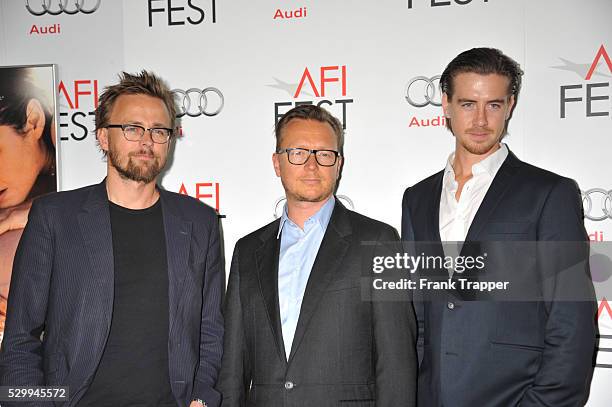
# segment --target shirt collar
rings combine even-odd
[[[487,157],[483,160],[477,163],[472,166],[472,174],[475,175],[486,173],[492,178],[494,177],[509,154],[509,151],[505,143],[500,143],[500,148],[492,154]],[[444,172],[444,179],[446,180],[455,181],[455,174],[452,165],[455,155],[454,151],[448,157]]]
[[[306,222],[313,221],[319,224],[322,230],[326,230],[332,215],[333,209],[335,205],[335,199],[333,194],[325,203],[316,213],[306,220]],[[291,224],[295,225],[288,216],[287,206],[285,202],[282,216],[280,220],[279,229],[278,228],[277,238],[279,238],[281,234],[283,228],[286,222],[290,222]]]

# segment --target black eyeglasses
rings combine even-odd
[[[151,138],[154,143],[161,144],[166,144],[173,133],[173,129],[160,127],[148,128],[139,125],[129,124],[111,124],[104,127],[106,128],[118,128],[122,129],[124,137],[129,141],[136,142],[142,140],[146,131],[150,133]]]
[[[289,162],[294,165],[304,165],[313,153],[317,163],[322,166],[328,167],[332,166],[336,163],[338,156],[340,156],[339,152],[334,150],[321,150],[298,148],[286,148],[278,151],[277,154],[287,153]]]

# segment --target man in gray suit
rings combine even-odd
[[[118,84],[107,87],[101,96],[95,119],[97,140],[107,160],[107,178],[100,184],[47,196],[35,201],[17,251],[11,283],[5,335],[0,356],[0,384],[6,386],[68,386],[69,395],[64,406],[219,406],[220,396],[214,389],[221,360],[223,324],[220,310],[223,284],[220,260],[218,221],[214,211],[195,199],[165,191],[155,184],[165,163],[174,134],[176,112],[172,92],[157,76],[144,71],[135,75],[123,73]]]
[[[276,150],[272,158],[275,171],[280,178],[286,193],[286,203],[282,217],[239,240],[235,248],[224,309],[225,327],[224,353],[219,385],[224,407],[243,406],[273,407],[282,406],[352,406],[405,407],[414,405],[416,393],[415,319],[409,302],[363,301],[361,290],[362,260],[369,258],[375,245],[362,245],[364,241],[376,242],[397,241],[397,233],[392,227],[346,209],[333,195],[340,173],[343,157],[343,131],[339,121],[322,108],[311,105],[302,105],[287,112],[276,126]]]

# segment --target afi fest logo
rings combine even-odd
[[[98,10],[101,0],[69,0],[42,0],[25,0],[25,9],[32,15],[37,16],[53,16],[64,15],[87,14],[91,14]],[[58,22],[50,25],[39,25],[33,24],[30,28],[29,35],[57,35],[61,34],[61,26]]]
[[[598,304],[597,318],[599,329],[599,351],[597,356],[596,367],[612,369],[612,343],[612,305],[608,299],[604,298]]]
[[[551,68],[573,72],[583,79],[581,83],[569,84],[560,86],[560,118],[567,118],[569,109],[574,117],[578,116],[581,112],[585,112],[586,117],[594,117],[609,116],[612,110],[611,97],[612,60],[603,43],[594,54],[594,58],[590,64],[582,64],[559,58],[565,64],[551,67]]]
[[[93,135],[95,110],[98,106],[99,92],[98,94],[99,87],[98,80],[86,79],[81,80],[67,81],[60,81],[59,87],[60,105],[59,121],[61,132],[60,140],[65,141],[71,140],[76,141],[82,141],[86,139],[88,135]]]
[[[153,25],[181,26],[186,24],[193,25],[198,25],[208,21],[212,23],[216,23],[216,0],[147,0],[148,8],[148,26],[153,28]]]
[[[441,75],[435,75],[430,77],[426,76],[417,76],[412,78],[407,84],[405,88],[404,97],[408,104],[418,109],[430,107],[434,108],[438,114],[434,116],[420,117],[413,115],[410,119],[408,127],[444,127],[446,123],[445,118],[441,113],[442,99],[442,95],[439,83]]]
[[[183,181],[177,193],[181,194],[191,196],[205,203],[215,209],[219,215],[220,218],[225,218],[225,215],[220,215],[220,182],[194,182],[196,183],[186,185]]]
[[[347,75],[348,70],[346,65],[333,65],[335,66],[306,67],[296,83],[289,83],[273,78],[276,83],[267,86],[280,89],[292,95],[293,101],[274,102],[274,112],[275,124],[283,116],[285,112],[296,106],[307,104],[315,104],[328,110],[333,114],[340,119],[344,129],[347,129],[347,105],[355,101],[351,98],[347,98]]]

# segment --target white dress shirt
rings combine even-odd
[[[472,177],[464,185],[458,202],[455,197],[459,185],[455,179],[455,174],[452,164],[454,160],[454,152],[449,156],[445,169],[441,194],[439,216],[439,229],[441,240],[451,242],[461,242],[465,240],[470,226],[496,174],[508,155],[508,147],[502,143],[499,149],[488,157],[472,166]]]

